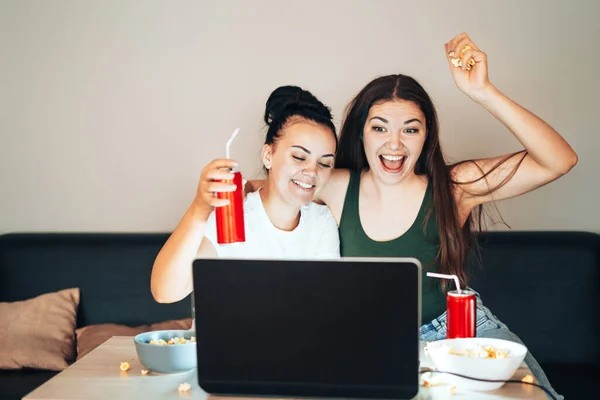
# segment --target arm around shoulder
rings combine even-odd
[[[350,171],[346,169],[334,169],[329,179],[323,187],[319,191],[314,201],[319,204],[326,204],[338,225],[341,218],[345,197],[350,178]]]

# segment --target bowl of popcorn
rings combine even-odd
[[[153,372],[169,374],[189,371],[197,366],[196,351],[196,343],[195,332],[191,330],[163,330],[161,331],[152,331],[139,334],[134,337],[135,348],[141,363],[144,367]]]
[[[500,388],[506,381],[510,379],[521,365],[527,353],[527,348],[521,344],[501,339],[483,338],[463,338],[442,340],[426,343],[425,352],[430,358],[438,371],[452,373],[443,375],[443,382],[451,383],[462,389],[478,391],[490,391]],[[482,381],[465,378],[450,374],[457,374],[482,380]]]

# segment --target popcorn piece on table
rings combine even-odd
[[[429,372],[426,372],[421,375],[421,385],[425,387],[429,387],[442,385],[444,384],[439,377],[434,376],[434,375]]]
[[[143,376],[147,375],[149,371],[145,369],[142,369],[141,371],[141,375],[143,375]]]
[[[179,385],[178,390],[180,392],[189,392],[191,389],[191,385],[188,383],[186,382]]]
[[[120,365],[120,370],[124,372],[129,370],[130,368],[130,364],[127,362],[121,362]]]
[[[533,383],[534,381],[534,377],[530,374],[528,374],[524,377],[523,377],[521,381],[527,383]]]

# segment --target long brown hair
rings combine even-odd
[[[399,100],[412,101],[422,110],[426,121],[426,137],[421,154],[415,166],[415,175],[426,175],[432,184],[433,194],[433,207],[429,208],[427,219],[435,212],[439,236],[439,249],[436,259],[439,265],[439,272],[458,276],[463,285],[467,286],[469,278],[467,260],[470,250],[476,247],[474,230],[482,230],[483,216],[483,207],[479,206],[471,212],[465,223],[461,226],[453,185],[464,185],[484,179],[493,171],[509,159],[519,153],[512,154],[504,158],[490,170],[471,182],[459,182],[452,180],[451,169],[460,163],[475,162],[471,159],[452,165],[446,164],[439,140],[439,124],[436,110],[430,97],[421,85],[412,77],[398,74],[380,77],[372,81],[361,90],[347,106],[343,123],[341,129],[335,167],[361,172],[369,169],[362,141],[363,131],[370,108],[377,102]],[[487,192],[475,195],[487,195],[505,184],[514,174],[527,153],[525,151],[513,171],[498,185]],[[442,287],[446,291],[449,287],[445,279],[441,281]]]

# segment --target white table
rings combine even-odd
[[[117,336],[110,339],[67,368],[23,398],[25,400],[73,400],[77,399],[96,400],[129,400],[134,399],[147,400],[158,399],[165,400],[174,399],[223,400],[232,398],[208,395],[197,385],[196,370],[179,374],[165,375],[149,373],[145,376],[141,375],[142,366],[139,362],[132,337]],[[450,392],[450,385],[429,388],[421,387],[418,395],[415,399],[423,400],[428,399],[434,400],[449,399],[463,400],[534,399],[548,399],[543,391],[530,385],[507,384],[494,392],[476,392],[466,393],[458,388],[454,396]],[[531,372],[524,364],[511,379],[520,379]],[[182,393],[178,392],[179,384],[188,382],[191,386],[191,391]],[[429,358],[421,354],[421,364],[422,368],[432,366]],[[131,367],[126,373],[119,370],[122,361],[127,361]]]

